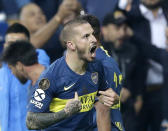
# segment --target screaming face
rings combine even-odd
[[[97,42],[97,41],[93,34],[94,32],[91,26],[89,25],[91,24],[86,23],[79,26],[76,26],[74,29],[76,33],[74,40],[73,40],[75,45],[76,49],[75,49],[80,59],[81,59],[85,61],[90,62],[94,60],[96,56]]]

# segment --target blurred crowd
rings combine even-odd
[[[16,24],[12,29],[10,28],[13,24],[18,23],[22,24],[29,30],[31,43],[33,44],[35,48],[39,48],[45,50],[50,59],[50,63],[64,55],[65,49],[61,44],[59,36],[64,24],[71,20],[79,15],[90,14],[95,16],[100,20],[101,30],[100,41],[104,47],[117,63],[123,75],[123,87],[120,94],[121,106],[121,111],[126,131],[168,131],[168,54],[168,0],[78,0],[78,2],[75,0],[0,0],[0,52],[12,41],[16,40],[17,38],[26,39],[21,36],[14,36],[14,33],[20,32],[19,28]],[[11,99],[16,102],[22,100],[24,101],[22,97],[17,95],[9,95],[9,102]],[[18,89],[17,93],[22,90],[23,93],[23,89]],[[0,83],[0,93],[2,86]],[[25,130],[23,126],[20,130]],[[4,122],[0,121],[0,125]],[[1,73],[0,78],[3,77]],[[12,108],[10,105],[8,109]]]

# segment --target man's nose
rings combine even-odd
[[[91,39],[92,41],[92,42],[96,43],[97,41],[97,40],[93,34],[91,38],[93,39]]]

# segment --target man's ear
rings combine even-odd
[[[74,42],[70,41],[67,41],[67,48],[69,48],[71,50],[75,50],[76,46],[75,46]]]

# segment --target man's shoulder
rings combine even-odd
[[[112,66],[113,65],[117,65],[116,61],[111,57],[106,49],[102,46],[100,46],[97,50],[96,54],[97,52],[96,56],[97,54],[96,60],[99,61],[104,65],[104,63],[108,63]]]
[[[110,57],[110,56],[107,50],[102,46],[101,46],[97,49],[96,54],[96,59],[98,60],[102,60],[107,58],[105,57]]]
[[[34,89],[30,92],[32,92],[36,89],[41,88],[39,89],[43,89],[45,90],[49,88],[50,91],[54,91],[58,89],[59,88],[54,88],[59,86],[56,86],[63,82],[61,80],[63,72],[61,73],[62,68],[64,68],[64,65],[61,63],[63,63],[61,58],[59,59],[54,62],[42,72],[39,78],[34,86],[33,85]]]

